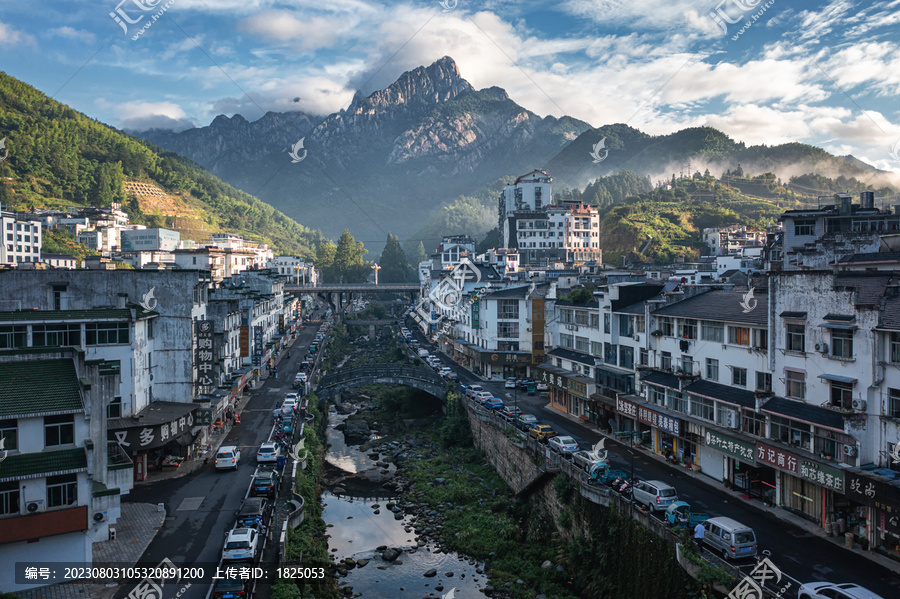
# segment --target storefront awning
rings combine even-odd
[[[817,326],[823,328],[835,330],[856,330],[858,327],[854,324],[832,323],[822,323]]]
[[[766,402],[761,409],[765,412],[801,421],[807,423],[826,427],[840,432],[844,432],[844,419],[840,413],[824,408],[798,401],[775,396]]]
[[[846,383],[854,384],[858,381],[856,378],[845,376],[833,374],[821,374],[817,377],[824,380]]]
[[[185,434],[189,435],[194,424],[194,412],[200,407],[191,403],[154,401],[143,410],[133,417],[108,419],[108,439],[116,442],[127,451],[140,451],[164,446]]]

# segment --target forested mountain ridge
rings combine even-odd
[[[317,245],[324,239],[321,233],[303,226],[252,196],[225,183],[189,160],[98,122],[48,97],[35,88],[0,72],[0,137],[5,138],[6,159],[0,162],[0,201],[5,209],[25,211],[40,208],[65,208],[69,206],[109,206],[113,201],[122,203],[133,222],[179,230],[185,238],[205,242],[210,232],[225,231],[241,234],[250,239],[270,244],[280,251],[313,256]],[[139,199],[127,197],[123,184],[126,180],[150,183],[167,193],[168,214]],[[54,247],[54,233],[47,238]]]

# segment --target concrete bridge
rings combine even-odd
[[[317,396],[321,399],[328,399],[352,388],[373,384],[392,384],[410,386],[426,392],[444,401],[446,400],[446,381],[436,372],[429,369],[407,366],[385,364],[350,368],[344,368],[322,377],[316,390]]]
[[[343,310],[345,304],[352,300],[354,296],[359,296],[363,294],[382,293],[407,293],[410,300],[414,302],[420,290],[419,284],[410,283],[406,284],[322,284],[314,286],[308,285],[286,284],[283,292],[301,295],[317,295],[329,304],[336,311]]]

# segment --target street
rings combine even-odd
[[[141,566],[152,567],[167,559],[177,566],[202,566],[209,575],[220,561],[225,536],[233,527],[236,513],[247,490],[256,467],[256,454],[260,444],[266,441],[273,424],[272,411],[281,405],[286,393],[293,391],[291,381],[306,353],[306,349],[313,340],[320,324],[320,313],[301,328],[291,349],[291,357],[282,357],[277,378],[269,377],[252,395],[241,415],[241,420],[227,435],[221,445],[237,445],[242,455],[236,471],[215,471],[213,452],[208,463],[192,475],[137,486],[123,501],[157,504],[164,502],[167,516],[165,523],[142,557]],[[186,579],[183,583],[196,582],[179,595],[179,599],[206,599],[210,586]],[[116,595],[117,599],[125,598],[133,585],[126,585]],[[272,555],[270,549],[278,536],[273,532],[268,541],[266,555]],[[280,495],[276,500],[283,504],[287,499]]]

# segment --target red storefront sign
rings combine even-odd
[[[249,327],[243,325],[240,329],[239,340],[241,352],[240,353],[241,357],[250,357],[250,336]]]
[[[757,448],[756,453],[757,461],[794,474],[799,474],[799,459],[792,454],[780,449],[767,446],[757,442]]]

